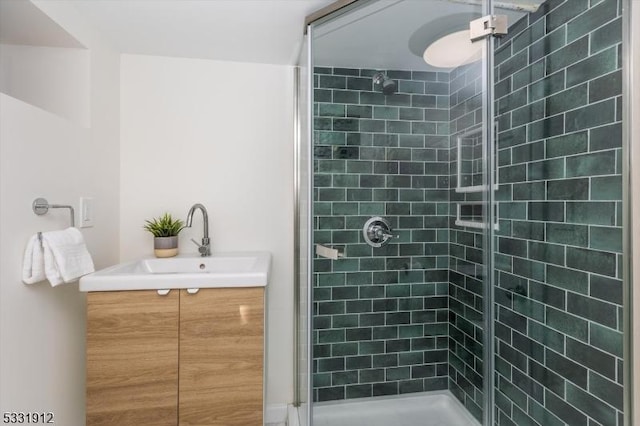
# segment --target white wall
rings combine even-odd
[[[119,215],[119,146],[117,142],[119,134],[119,56],[98,41],[67,2],[35,1],[37,5],[88,48],[87,84],[83,89],[73,88],[73,94],[88,100],[89,114],[79,113],[80,119],[72,121],[2,93],[0,99],[0,269],[0,411],[50,411],[55,413],[55,425],[84,425],[85,331],[85,298],[74,283],[52,289],[46,282],[27,286],[21,282],[22,258],[27,239],[36,232],[64,228],[69,225],[66,211],[52,211],[46,216],[38,217],[31,212],[33,198],[43,196],[53,203],[70,203],[76,206],[80,196],[94,197],[96,204],[95,227],[82,231],[98,268],[117,262]],[[43,57],[58,58],[63,69],[74,63],[65,61],[64,56],[43,50],[43,56],[32,54],[38,49],[14,46],[11,50],[16,55],[7,57],[22,61],[21,66],[43,66]],[[61,91],[50,94],[38,93],[41,100],[59,102]],[[15,87],[23,87],[19,73],[12,76]],[[49,96],[59,97],[53,101]]]
[[[0,91],[6,94],[53,113],[71,120],[83,126],[88,126],[90,120],[89,91],[89,51],[81,48],[59,48],[17,45],[3,45],[0,51]]]
[[[272,277],[268,289],[267,404],[284,404],[292,401],[292,206],[293,134],[292,111],[292,68],[280,66],[132,55],[123,55],[121,61],[121,213],[120,256],[122,261],[152,255],[152,236],[142,229],[145,220],[167,212],[184,219],[190,206],[197,202],[204,203],[209,213],[212,251],[265,250],[272,253]],[[199,211],[193,226],[180,234],[180,249],[182,253],[198,251],[189,238],[201,239],[202,223]]]

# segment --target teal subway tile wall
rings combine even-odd
[[[496,104],[498,127],[498,174],[510,177],[500,181],[499,199],[500,229],[497,233],[496,321],[496,423],[502,425],[622,425],[622,237],[621,118],[621,4],[611,0],[596,2],[570,1],[548,1],[534,14],[527,15],[515,26],[519,28],[500,41],[496,54]]]
[[[449,77],[447,73],[431,73],[389,70],[385,73],[399,84],[397,93],[386,96],[375,90],[372,77],[376,70],[359,69],[315,68],[314,197],[315,243],[331,246],[344,252],[345,258],[337,260],[316,259],[314,269],[314,398],[319,401],[448,389],[448,324],[449,134]],[[382,216],[388,219],[399,238],[385,247],[373,248],[362,240],[362,227],[370,216]]]
[[[448,389],[480,420],[482,416],[483,355],[483,230],[455,225],[458,205],[482,201],[481,192],[456,192],[457,186],[476,186],[481,173],[476,132],[482,122],[481,64],[475,63],[446,72],[384,70],[399,85],[396,94],[386,96],[374,87],[372,75],[379,70],[315,67],[314,80],[314,242],[340,249],[345,257],[337,260],[314,259],[314,400],[322,401]],[[622,425],[622,314],[621,43],[621,6],[617,1],[551,0],[510,27],[509,35],[498,41],[495,58],[497,216],[495,270],[496,425]],[[383,248],[372,248],[363,242],[362,227],[369,216],[387,217],[399,238]],[[458,139],[462,147],[458,163]]]
[[[483,196],[482,191],[460,192],[471,187],[482,186],[482,139],[483,105],[482,62],[476,62],[453,70],[450,74],[450,160],[450,180],[449,199],[450,203],[449,288],[450,301],[449,346],[449,389],[478,420],[482,420],[483,392],[483,323],[484,319],[483,292],[483,282],[486,271],[484,267],[484,240],[483,229],[455,225],[457,206],[475,202],[482,202]],[[465,154],[463,142],[470,137],[474,138],[478,148]],[[470,172],[465,164],[458,161],[466,158],[471,159],[478,163]],[[475,219],[481,223],[483,211]],[[505,176],[499,176],[502,181]]]

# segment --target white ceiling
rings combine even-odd
[[[421,55],[425,48],[441,34],[468,28],[468,23],[471,19],[481,16],[479,7],[439,0],[381,0],[318,28],[315,32],[315,60],[318,65],[351,68],[387,69],[404,70],[433,70],[424,61]],[[418,55],[411,52],[410,43],[413,34],[419,33],[421,28],[425,30],[423,35],[422,48]],[[463,14],[458,20],[442,28],[438,23],[443,21],[447,16]]]
[[[335,0],[73,0],[73,4],[82,16],[108,39],[122,53],[138,54],[291,65],[296,64],[303,36],[304,20],[307,15],[331,3]],[[481,15],[480,0],[380,0],[363,2],[364,6],[317,28],[314,54],[318,65],[388,69],[431,69],[422,61],[421,53],[429,42],[441,35],[468,25],[468,18]],[[510,0],[509,7],[537,7],[541,0]],[[496,13],[509,14],[510,24],[518,19],[523,13],[499,9]]]
[[[331,3],[334,0],[77,0],[72,3],[82,15],[109,40],[122,53],[139,54],[275,64],[295,64],[303,34],[305,16]]]
[[[422,55],[427,46],[439,38],[452,32],[469,29],[469,21],[482,16],[482,5],[480,1],[468,0],[461,2],[449,0],[378,0],[318,27],[314,32],[314,57],[317,65],[353,68],[409,70],[439,70],[426,64]],[[507,15],[509,24],[513,24],[524,15],[524,12],[511,9],[496,9],[496,13]],[[522,0],[513,0],[512,7],[531,7]]]

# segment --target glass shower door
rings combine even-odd
[[[483,53],[479,60],[456,67],[450,71],[451,168],[450,197],[451,221],[449,234],[450,238],[449,286],[450,304],[450,366],[452,381],[449,389],[483,425],[494,425],[494,348],[493,344],[494,326],[494,307],[493,302],[495,233],[499,228],[495,199],[499,186],[497,181],[495,140],[496,134],[493,107],[493,57],[495,38],[491,31],[469,32]],[[470,27],[488,27],[491,8],[490,4],[484,4],[485,15],[474,20]],[[510,19],[516,18],[512,12]]]
[[[308,244],[325,246],[323,255],[310,254],[312,274],[312,399],[316,424],[334,426],[350,423],[344,420],[364,399],[390,396],[407,401],[431,391],[446,391],[482,424],[602,425],[621,426],[625,422],[626,372],[624,343],[629,307],[624,305],[626,266],[624,218],[629,202],[622,182],[629,172],[624,135],[623,66],[627,57],[621,28],[629,0],[534,2],[530,5],[501,2],[494,9],[445,1],[380,1],[354,3],[349,11],[336,13],[312,24],[314,50],[308,77],[313,83],[312,173],[313,235]],[[508,35],[477,41],[484,47],[481,60],[435,69],[420,61],[429,29],[440,34],[453,31],[464,14],[466,22],[490,14],[509,16]],[[387,222],[390,230],[374,231],[385,243],[379,246],[367,245],[363,228],[373,217]],[[421,400],[402,409],[405,420],[414,407],[430,405]],[[373,411],[380,419],[394,410],[388,410]],[[328,406],[332,416],[315,417]]]
[[[399,424],[398,409],[380,410],[384,401],[415,401],[402,411],[404,419],[437,417],[437,413],[419,411],[433,405],[423,398],[447,396],[463,414],[463,423],[484,422],[483,406],[490,398],[485,395],[485,351],[492,348],[482,342],[491,332],[485,329],[485,287],[490,278],[486,272],[489,211],[485,206],[491,199],[486,146],[494,125],[485,125],[492,103],[488,98],[488,40],[479,40],[479,56],[462,58],[455,66],[441,70],[427,64],[421,56],[428,43],[415,41],[435,26],[468,30],[470,20],[483,16],[481,6],[437,1],[405,2],[366,2],[346,13],[312,25],[314,107],[313,128],[313,222],[313,424],[337,426],[356,423],[348,416],[380,413],[370,423]],[[379,35],[397,33],[407,34],[400,40],[380,41]],[[374,397],[376,409],[362,409],[364,401]]]

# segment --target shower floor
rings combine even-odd
[[[441,392],[430,392],[388,397],[377,397],[325,403],[316,403],[313,407],[314,426],[481,426],[478,422],[471,416],[457,399],[447,391]]]

